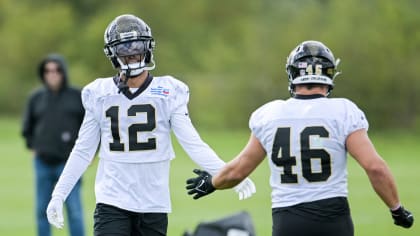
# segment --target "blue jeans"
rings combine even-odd
[[[51,198],[51,194],[58,179],[64,167],[65,163],[63,163],[56,165],[50,165],[46,164],[38,158],[36,156],[34,160],[36,180],[36,210],[37,230],[38,236],[51,236],[51,229],[47,219],[46,210],[49,202]],[[80,189],[81,185],[81,181],[79,180],[66,200],[65,203],[67,211],[68,222],[71,236],[85,236],[83,211],[82,207]]]

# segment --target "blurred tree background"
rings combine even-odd
[[[0,0],[0,75],[0,116],[17,116],[21,114],[26,98],[39,83],[37,68],[39,61],[49,53],[56,52],[65,56],[69,65],[72,84],[81,87],[98,77],[108,77],[116,73],[103,53],[103,33],[110,20],[123,13],[132,13],[146,21],[151,27],[156,43],[155,59],[157,63],[154,75],[171,75],[189,84],[191,91],[190,110],[196,125],[214,128],[246,128],[250,113],[264,103],[274,99],[285,99],[289,97],[285,69],[286,57],[295,46],[302,41],[312,39],[324,42],[341,61],[339,69],[344,73],[337,78],[332,97],[346,97],[356,102],[365,112],[373,129],[420,129],[420,94],[420,58],[420,1],[414,0],[399,1],[389,0],[315,0],[311,1],[299,0],[289,1],[267,0],[221,0],[133,1],[85,0],[62,1],[48,0]]]

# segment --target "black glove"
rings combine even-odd
[[[406,228],[410,228],[412,225],[414,221],[413,215],[407,210],[400,206],[398,209],[391,211],[392,217],[394,220],[394,224]]]
[[[187,194],[191,195],[195,194],[192,199],[198,199],[215,191],[215,189],[213,185],[212,184],[212,176],[207,172],[202,170],[196,169],[192,171],[199,176],[195,178],[191,178],[186,181],[187,184],[186,189],[189,190]]]

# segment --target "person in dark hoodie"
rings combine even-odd
[[[22,134],[25,139],[27,148],[33,151],[36,182],[36,208],[37,232],[39,236],[47,236],[51,235],[50,226],[47,219],[46,210],[54,187],[65,165],[67,159],[75,143],[80,126],[84,116],[84,110],[81,100],[81,94],[80,90],[69,86],[66,62],[62,56],[57,54],[50,54],[40,62],[38,70],[39,76],[43,84],[43,86],[32,93],[28,100],[25,112],[23,118],[23,123]],[[80,180],[72,191],[67,199],[66,203],[71,235],[76,236],[83,236],[85,231],[82,206],[80,192]]]

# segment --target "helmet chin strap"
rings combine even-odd
[[[124,92],[123,93],[127,92],[129,88],[127,84],[128,78],[130,77],[126,77],[124,80],[120,77],[122,77],[122,73],[121,75],[120,73],[118,83],[117,85],[118,89],[118,93]],[[130,69],[128,69],[127,73],[130,74]]]
[[[134,69],[134,71],[130,66],[130,64],[125,64],[118,58],[117,57],[118,62],[119,62],[122,74],[126,75],[124,80],[121,79],[121,75],[120,74],[120,79],[118,83],[118,93],[124,92],[128,91],[129,87],[127,83],[129,79],[136,77],[144,71],[144,67],[138,69]],[[134,63],[137,64],[144,64],[144,61],[140,62],[142,63]]]

